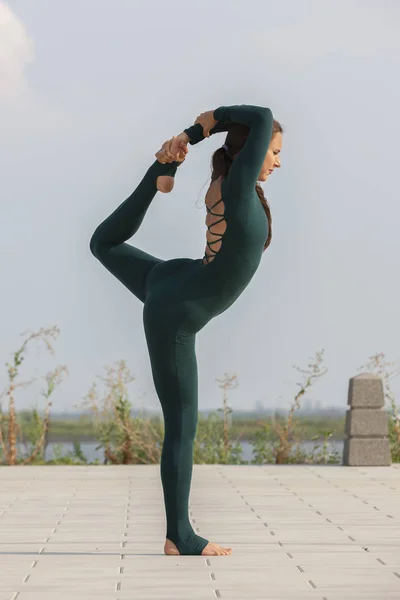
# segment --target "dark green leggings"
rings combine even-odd
[[[222,183],[223,213],[226,225],[220,248],[214,259],[207,263],[200,259],[183,258],[164,261],[125,243],[138,229],[150,204],[157,192],[157,178],[162,175],[174,176],[180,163],[162,164],[155,160],[134,192],[102,223],[98,226],[91,239],[90,248],[95,257],[143,303],[143,320],[154,382],[164,415],[165,434],[161,460],[161,475],[164,494],[167,524],[166,537],[176,544],[180,554],[200,555],[209,541],[194,532],[189,519],[188,508],[193,462],[193,449],[198,417],[198,378],[195,345],[196,334],[213,318],[226,310],[245,289],[258,268],[268,233],[268,221],[254,187],[271,139],[273,119],[271,109],[250,105],[240,105],[229,107],[220,107],[213,112],[218,123],[209,133],[227,132],[230,123],[235,122],[250,128],[246,142]],[[204,139],[202,125],[196,124],[185,130],[192,145]],[[218,351],[217,340],[209,340],[214,352]],[[220,213],[222,199],[216,202],[214,212]]]
[[[162,407],[165,426],[165,434],[161,459],[161,476],[164,494],[167,526],[166,537],[174,542],[182,555],[200,555],[209,541],[195,533],[189,520],[188,507],[192,473],[194,439],[196,434],[198,415],[198,376],[195,349],[195,335],[222,307],[221,298],[216,303],[210,281],[210,271],[214,264],[203,264],[201,259],[177,259],[164,261],[124,242],[137,231],[157,191],[156,180],[159,175],[174,175],[178,164],[163,165],[156,161],[150,168],[137,188],[95,231],[90,242],[90,249],[94,256],[144,304],[143,319],[155,387]]]

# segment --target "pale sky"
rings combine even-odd
[[[229,394],[232,409],[252,409],[257,401],[268,407],[289,407],[303,377],[292,366],[304,368],[322,347],[328,372],[306,397],[323,405],[346,408],[348,381],[373,353],[384,352],[388,360],[400,363],[399,295],[400,247],[399,149],[400,127],[400,3],[396,0],[286,0],[162,1],[106,0],[18,0],[0,4],[0,98],[1,120],[0,154],[2,223],[0,274],[2,284],[0,392],[7,383],[6,364],[23,341],[22,332],[58,325],[61,331],[54,358],[40,345],[31,347],[21,368],[21,378],[42,377],[60,363],[71,373],[53,395],[53,412],[70,411],[81,402],[97,375],[104,375],[104,367],[124,358],[135,380],[130,386],[132,405],[160,410],[153,383],[142,323],[142,304],[90,254],[89,241],[94,230],[138,185],[163,141],[191,125],[200,113],[222,105],[253,104],[268,106],[284,127],[281,166],[263,186],[272,210],[273,238],[252,281],[233,306],[198,333],[199,411],[222,406],[222,394],[214,378],[236,372],[240,386]],[[129,242],[161,258],[203,257],[206,234],[204,196],[210,180],[210,154],[225,141],[222,133],[192,147],[178,172],[173,194],[157,194],[137,235]],[[17,408],[45,405],[38,394],[45,380],[17,393]],[[400,378],[392,383],[394,391],[400,394]]]

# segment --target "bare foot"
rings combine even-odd
[[[230,555],[232,552],[232,548],[224,548],[215,543],[209,542],[200,555],[206,556],[223,555]],[[168,555],[181,555],[175,544],[167,538],[166,539],[164,549],[164,553]]]
[[[222,547],[215,543],[209,542],[205,548],[203,550],[201,554],[205,556],[222,555],[230,555],[232,552],[232,548],[226,548]]]

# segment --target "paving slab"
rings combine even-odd
[[[126,600],[134,597],[144,600],[192,598],[201,600],[219,598],[234,600],[400,600],[400,464],[387,467],[349,467],[341,465],[268,465],[264,466],[194,465],[189,509],[191,521],[196,532],[210,540],[233,548],[233,555],[216,557],[188,556],[165,556],[163,552],[166,527],[159,465],[0,467],[0,600]]]

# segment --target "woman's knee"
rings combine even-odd
[[[96,230],[92,236],[89,243],[89,247],[91,252],[98,260],[102,260],[108,253],[110,245],[106,243],[97,230]]]
[[[95,231],[90,240],[89,247],[91,252],[95,257],[97,256],[98,248],[98,238]]]
[[[96,229],[90,240],[89,247],[91,252],[96,258],[100,259],[99,257],[103,255],[105,249],[104,240],[102,240]]]

